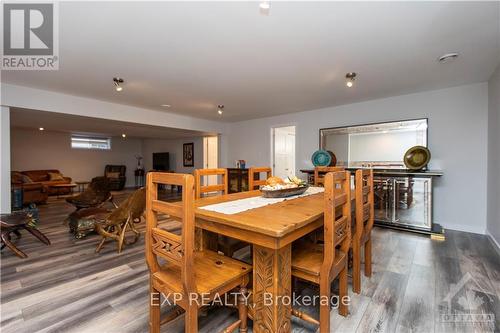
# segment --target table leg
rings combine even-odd
[[[195,247],[197,251],[201,251],[205,249],[215,251],[217,251],[218,239],[218,235],[209,231],[200,228],[196,228],[195,231]]]
[[[41,232],[38,229],[27,226],[24,226],[25,231],[26,230],[38,239],[43,243],[47,245],[49,245],[51,244],[49,239]]]
[[[285,299],[291,296],[291,245],[288,245],[278,250],[271,249],[254,245],[253,252],[253,269],[254,317],[254,322],[253,331],[258,333],[261,332],[291,332],[291,299]]]
[[[27,256],[24,252],[19,249],[11,242],[11,238],[10,237],[9,232],[2,232],[0,237],[3,244],[6,246],[18,256],[18,257],[23,258],[27,258]]]

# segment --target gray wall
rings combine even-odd
[[[169,152],[170,164],[170,168],[179,173],[192,173],[195,168],[203,168],[203,137],[194,137],[191,138],[167,140],[157,139],[144,139],[142,145],[142,152],[144,159],[145,170],[151,170],[153,166],[152,161],[152,154],[155,152]],[[194,167],[183,167],[183,144],[194,142]]]
[[[489,90],[488,99],[489,118],[488,121],[488,154],[489,158],[488,165],[488,192],[487,231],[495,241],[500,249],[500,65],[494,73],[488,83]]]
[[[106,164],[126,165],[127,169],[126,175],[127,179],[126,186],[134,186],[134,172],[137,162],[135,156],[141,154],[141,139],[114,137],[111,143],[111,150],[100,150],[72,149],[70,141],[71,134],[67,133],[51,131],[43,131],[15,128],[11,130],[11,164],[12,170],[18,171],[48,169],[59,169],[63,175],[71,177],[75,181],[89,181],[94,177],[104,175],[104,169]]]
[[[135,186],[134,173],[137,164],[136,155],[144,156],[143,164],[146,171],[152,169],[152,152],[170,152],[170,166],[174,171],[184,173],[192,173],[194,169],[203,167],[203,137],[197,137],[182,139],[165,140],[157,139],[124,138],[118,137],[112,138],[111,151],[72,149],[70,145],[70,134],[60,132],[31,130],[27,129],[13,128],[11,132],[11,160],[12,170],[18,171],[44,169],[58,169],[66,176],[72,177],[73,181],[86,180],[104,174],[104,168],[106,164],[114,164],[127,165],[127,187]],[[182,153],[183,143],[194,142],[195,167],[183,167]]]
[[[297,147],[296,175],[304,177],[298,170],[312,167],[310,160],[312,154],[318,147],[319,128],[343,126],[375,122],[422,118],[429,118],[429,137],[428,146],[432,153],[431,169],[443,169],[445,176],[435,182],[435,221],[450,229],[484,233],[486,229],[486,214],[488,102],[488,83],[475,84],[400,96],[311,111],[240,122],[231,124],[227,136],[228,148],[227,163],[239,159],[246,159],[249,165],[271,165],[271,144],[270,138],[271,126],[297,125],[296,139]]]

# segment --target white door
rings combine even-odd
[[[203,168],[207,169],[218,168],[218,136],[213,136],[211,137],[203,137],[203,145],[204,149],[203,153],[204,157],[204,161]],[[208,185],[212,185],[217,184],[217,176],[209,176],[205,177]]]
[[[273,149],[274,153],[273,160],[273,174],[278,177],[285,179],[288,177],[293,177],[295,174],[295,126],[289,126],[285,127],[273,128]]]

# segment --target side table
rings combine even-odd
[[[15,234],[18,239],[21,238],[20,230],[25,230],[34,236],[43,243],[47,245],[51,244],[49,239],[41,232],[36,227],[32,212],[26,211],[20,211],[9,214],[0,214],[0,227],[1,249],[7,247],[19,257],[24,258],[28,257],[27,255],[11,242],[11,235]]]

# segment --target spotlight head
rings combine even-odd
[[[347,79],[346,86],[350,88],[352,87],[355,79],[357,75],[355,72],[350,72],[345,75],[346,79]]]
[[[118,77],[114,77],[113,80],[115,86],[115,90],[118,92],[122,91],[123,89],[124,88],[120,85],[125,82],[124,81],[123,79]]]

